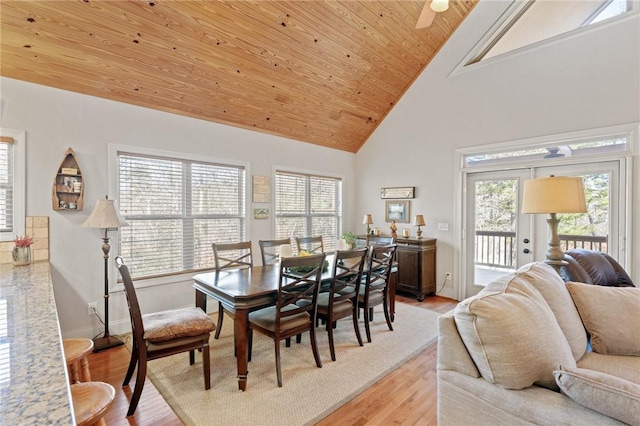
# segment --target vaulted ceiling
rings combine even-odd
[[[133,1],[107,0],[18,1],[2,0],[0,7],[1,45],[1,75],[12,78],[85,94],[267,133],[350,152],[357,152],[367,139],[475,5],[477,0],[452,0],[448,10],[438,14],[430,27],[416,31],[415,24],[425,1],[181,1],[159,0]]]

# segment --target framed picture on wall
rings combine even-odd
[[[388,222],[394,221],[397,223],[409,223],[410,213],[410,200],[389,200],[385,202],[385,221]]]

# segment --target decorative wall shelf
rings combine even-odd
[[[58,210],[81,211],[83,208],[84,182],[81,170],[75,156],[76,155],[70,147],[66,152],[63,160],[58,169],[53,183],[52,194],[52,206],[53,210]]]

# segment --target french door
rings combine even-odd
[[[507,274],[532,261],[544,260],[549,234],[546,215],[521,214],[522,189],[524,180],[552,175],[561,176],[582,176],[585,187],[588,213],[557,216],[560,220],[559,231],[562,249],[583,248],[605,251],[620,258],[620,248],[625,245],[618,240],[624,235],[624,222],[620,216],[625,209],[620,176],[621,161],[610,161],[601,163],[587,163],[547,167],[531,167],[505,171],[491,171],[466,174],[465,227],[464,237],[463,270],[466,284],[463,297],[472,296],[497,277]]]

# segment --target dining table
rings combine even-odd
[[[244,268],[201,273],[194,276],[195,304],[206,312],[207,308],[207,296],[220,302],[227,308],[235,313],[234,324],[234,337],[237,366],[238,387],[241,391],[245,391],[247,386],[248,366],[249,313],[276,304],[280,273],[279,263],[271,265],[260,265]],[[393,321],[395,309],[395,287],[397,279],[397,268],[394,263],[391,274],[388,291],[390,315]],[[327,258],[328,266],[321,276],[321,285],[328,286],[333,278],[333,264],[335,257],[332,253],[328,253]]]

